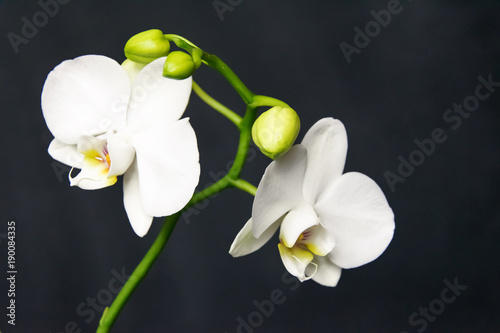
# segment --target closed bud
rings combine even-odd
[[[132,61],[138,63],[147,64],[161,57],[167,56],[170,50],[170,43],[164,36],[163,31],[156,29],[151,29],[137,34],[129,39],[126,44],[124,49],[126,57]]]
[[[273,159],[274,159],[286,153],[294,143],[300,129],[300,120],[296,112],[290,108],[285,108],[278,106],[276,106],[261,114],[255,122],[252,128],[252,133],[253,141],[263,154]]]
[[[187,78],[192,75],[196,68],[195,62],[193,60],[192,56],[184,52],[180,51],[174,51],[169,54],[166,59],[163,69],[163,76],[166,77],[179,80]]]

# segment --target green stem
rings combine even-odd
[[[128,279],[123,287],[110,307],[106,309],[100,321],[97,333],[105,333],[109,332],[121,311],[128,300],[136,288],[145,277],[156,260],[167,242],[181,214],[178,213],[171,216],[167,217],[159,234],[147,253]]]
[[[244,117],[242,120],[240,128],[240,138],[238,148],[234,162],[231,168],[228,173],[229,177],[233,180],[239,178],[242,169],[245,163],[247,156],[249,147],[251,143],[252,139],[251,132],[253,123],[255,122],[257,109],[255,108],[247,107],[247,109]]]
[[[251,104],[253,101],[254,95],[238,77],[221,59],[214,55],[206,52],[202,50],[188,40],[180,36],[173,34],[164,34],[165,38],[170,41],[173,41],[177,46],[186,50],[192,55],[201,51],[201,61],[219,72],[232,86],[247,105]]]
[[[244,84],[236,75],[221,59],[214,55],[203,51],[202,59],[207,65],[215,69],[226,78],[226,79],[233,87],[247,105],[250,105],[253,101],[254,94],[247,88]]]
[[[236,187],[255,196],[256,188],[245,180],[239,178],[247,157],[248,151],[251,141],[251,129],[256,117],[257,107],[268,105],[272,106],[276,105],[287,106],[285,103],[270,97],[254,95],[225,63],[216,56],[205,52],[198,48],[192,43],[182,37],[175,35],[164,35],[169,40],[174,41],[176,45],[190,52],[196,60],[204,63],[215,69],[222,74],[238,93],[247,105],[247,110],[243,118],[208,95],[193,81],[193,90],[202,100],[225,116],[238,126],[240,133],[240,139],[234,162],[230,170],[224,177],[214,184],[193,195],[188,204],[179,212],[171,216],[167,217],[158,236],[145,256],[136,268],[110,307],[105,309],[96,333],[105,333],[109,332],[126,303],[136,288],[145,277],[156,260],[167,242],[181,214],[190,207],[216,194],[229,187]]]
[[[231,185],[244,191],[252,195],[253,196],[255,196],[257,189],[255,186],[244,180],[240,178],[240,179],[235,180],[231,180]]]
[[[229,187],[231,183],[227,174],[225,176],[215,183],[199,192],[195,193],[189,202],[185,207],[184,210],[186,210],[200,202],[216,194]]]
[[[257,109],[247,108],[247,112],[241,122],[240,131],[240,138],[238,148],[234,162],[230,170],[225,176],[215,183],[199,192],[195,193],[190,201],[183,210],[185,210],[223,190],[231,186],[234,186],[234,182],[238,181],[243,167],[246,161],[248,151],[251,141],[251,128],[255,119]]]
[[[282,101],[272,97],[260,95],[255,95],[251,104],[247,105],[250,107],[256,108],[262,106],[271,106],[271,107],[275,106],[279,106],[289,108],[289,105]]]
[[[195,93],[207,104],[227,118],[231,121],[239,128],[242,118],[240,116],[213,98],[209,95],[203,90],[201,88],[197,83],[193,81],[192,84],[192,88]]]

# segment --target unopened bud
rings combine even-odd
[[[138,63],[147,64],[161,57],[168,55],[170,48],[170,43],[164,36],[163,31],[156,29],[151,29],[135,35],[128,40],[124,49],[126,58]]]
[[[191,55],[181,51],[174,51],[169,54],[166,59],[163,69],[163,76],[169,78],[181,80],[187,78],[192,75],[196,68],[196,66]]]
[[[294,143],[300,129],[300,120],[296,112],[290,108],[285,108],[278,106],[276,106],[261,114],[255,122],[252,128],[252,135],[254,142],[264,155],[274,159],[286,153]]]

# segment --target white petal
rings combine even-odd
[[[66,144],[76,144],[81,135],[94,135],[106,132],[109,130],[121,128],[125,123],[125,115],[130,93],[130,84],[127,74],[117,62],[107,57],[95,55],[88,55],[64,61],[50,72],[45,82],[42,93],[42,109],[48,128],[57,139]]]
[[[123,180],[124,204],[125,209],[131,225],[134,231],[138,236],[143,237],[148,232],[153,220],[153,216],[146,214],[143,208],[140,195],[138,174],[137,167],[137,163],[134,161],[125,174]]]
[[[75,168],[81,169],[83,165],[83,155],[78,152],[76,144],[70,145],[63,143],[55,138],[50,144],[48,149],[48,153],[56,160],[62,163]]]
[[[274,234],[280,225],[281,219],[277,221],[273,224],[258,238],[253,237],[252,232],[252,219],[250,219],[244,226],[238,234],[232,244],[230,248],[229,252],[234,258],[246,255],[254,252],[261,248]]]
[[[281,258],[285,267],[289,273],[295,276],[302,282],[311,278],[315,273],[317,268],[317,264],[312,262],[314,257],[313,254],[296,246],[289,248],[283,244],[279,242],[278,246]]]
[[[300,244],[304,244],[311,252],[317,256],[325,256],[330,253],[333,249],[335,245],[335,240],[331,232],[319,225],[310,228],[304,232],[304,238],[300,242]]]
[[[127,118],[127,126],[134,131],[141,131],[148,127],[153,123],[169,123],[174,122],[181,117],[187,105],[191,91],[192,81],[191,77],[184,80],[176,80],[163,77],[162,75],[165,58],[160,58],[147,65],[136,77],[133,82],[131,96]]]
[[[338,120],[331,118],[323,118],[314,124],[306,134],[301,144],[307,147],[307,167],[304,180],[304,196],[308,202],[314,204],[318,199],[326,188],[342,175],[347,152],[347,135],[343,124]]]
[[[126,72],[129,78],[131,83],[132,83],[139,73],[145,66],[146,64],[137,63],[130,60],[131,59],[126,59],[121,65],[122,67]]]
[[[144,209],[147,214],[154,216],[166,216],[174,214],[183,208],[191,198],[198,183],[200,172],[198,147],[195,133],[187,118],[168,124],[161,124],[137,135],[133,136],[133,145],[136,151],[141,196]]]
[[[382,191],[372,179],[362,174],[353,172],[342,175],[316,205],[316,211],[323,225],[335,236],[336,244],[332,252],[328,255],[331,261],[342,268],[351,268],[360,266],[372,261],[382,254],[392,239],[395,225],[393,213]]]
[[[133,161],[135,157],[135,151],[129,142],[129,138],[125,136],[120,134],[110,136],[107,140],[107,148],[109,152],[110,162],[110,166],[108,174],[108,177],[124,174]]]
[[[302,193],[302,188],[303,180],[306,164],[306,148],[300,145],[295,145],[284,155],[274,161],[268,166],[258,187],[252,209],[253,229],[253,233],[254,237],[258,237],[273,223],[290,210],[305,204]]]
[[[315,257],[314,261],[316,262],[318,267],[316,273],[312,276],[312,280],[324,286],[332,287],[336,286],[340,278],[342,269],[333,263],[326,257]]]
[[[297,240],[302,233],[307,229],[320,223],[314,211],[311,206],[307,205],[297,208],[295,208],[286,214],[280,229],[280,241],[286,246],[290,248],[294,246]]]

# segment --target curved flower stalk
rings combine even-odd
[[[83,189],[98,189],[112,185],[117,181],[117,176],[123,175],[124,206],[133,229],[141,238],[146,234],[155,216],[169,216],[181,210],[189,201],[199,180],[200,170],[196,136],[188,118],[180,119],[188,103],[192,82],[191,77],[184,80],[174,80],[162,77],[164,58],[158,59],[145,66],[127,62],[122,66],[110,58],[97,55],[89,55],[62,62],[47,77],[42,94],[42,111],[48,127],[55,137],[48,149],[50,155],[55,159],[81,171],[74,178],[70,172],[71,186],[78,186]]]
[[[279,251],[283,262],[287,270],[301,281],[311,279],[325,286],[336,286],[341,274],[341,269],[358,267],[372,261],[382,254],[392,239],[394,228],[394,216],[383,193],[376,183],[365,175],[355,172],[342,174],[347,152],[347,137],[343,123],[332,118],[324,118],[317,122],[306,134],[301,144],[293,146],[286,154],[272,162],[268,167],[257,189],[251,217],[236,237],[229,251],[234,257],[246,255],[257,250],[267,242],[279,228]]]

